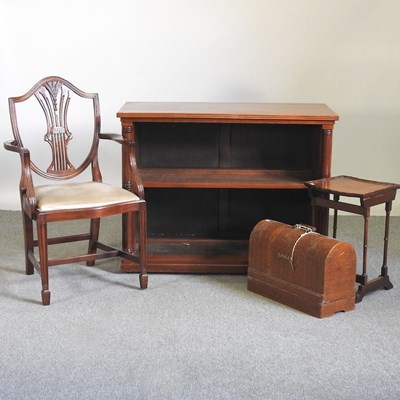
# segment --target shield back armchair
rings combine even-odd
[[[84,262],[89,266],[94,266],[95,260],[113,257],[121,257],[139,265],[139,282],[142,289],[147,288],[148,278],[146,271],[146,206],[143,187],[135,161],[134,143],[117,134],[107,134],[101,133],[99,98],[97,93],[85,93],[63,78],[52,76],[41,80],[22,96],[9,98],[9,109],[14,139],[4,143],[5,149],[19,154],[21,163],[21,173],[19,187],[24,234],[26,274],[33,274],[35,269],[40,273],[42,286],[41,294],[43,305],[50,305],[49,267],[57,265]],[[131,173],[131,179],[127,188],[103,183],[99,165],[98,152],[100,140],[112,140],[123,146],[123,153],[132,155],[127,159]],[[124,248],[124,238],[120,247],[112,246],[99,241],[100,218],[119,214],[122,216],[122,232],[126,227],[134,228],[133,248]],[[49,238],[48,223],[83,219],[89,220],[87,232]],[[87,253],[83,254],[49,258],[48,245],[82,241],[88,241]],[[37,234],[33,232],[36,223]],[[46,159],[45,151],[50,154]],[[88,119],[83,118],[88,113]]]

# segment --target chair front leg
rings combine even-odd
[[[25,258],[25,263],[26,275],[30,275],[34,274],[34,266],[29,256],[29,253],[33,254],[34,250],[33,237],[33,223],[31,218],[22,210],[23,227],[24,235]]]
[[[47,221],[40,219],[37,222],[38,242],[40,262],[40,272],[42,284],[42,290],[41,292],[43,305],[49,305],[50,303],[49,278],[48,280],[48,252],[47,229]]]
[[[98,218],[96,219],[91,219],[90,222],[90,237],[88,249],[88,254],[95,254],[97,250],[97,245],[99,236],[100,226],[100,219]],[[86,264],[88,266],[94,266],[95,262],[94,258],[93,260],[87,261]]]
[[[146,289],[148,286],[147,263],[147,219],[146,206],[144,205],[142,209],[139,213],[139,228],[138,232],[139,240],[140,254],[139,252],[140,260],[140,277],[139,275],[141,289]]]

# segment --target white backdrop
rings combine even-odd
[[[9,120],[7,98],[23,94],[40,79],[49,75],[59,75],[69,80],[84,91],[100,93],[103,131],[120,132],[119,122],[115,114],[125,101],[325,102],[341,117],[335,126],[332,175],[346,174],[383,181],[400,182],[400,26],[399,22],[400,4],[398,0],[116,0],[71,0],[62,2],[51,0],[0,0],[0,138],[2,142],[12,137]],[[0,209],[19,209],[18,187],[20,164],[16,154],[2,150],[0,159],[1,183]],[[118,147],[107,142],[102,148],[101,165],[105,181],[120,182]],[[400,215],[400,193],[394,205],[393,214]],[[383,214],[383,208],[376,207],[373,214]]]

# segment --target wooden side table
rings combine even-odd
[[[364,230],[363,253],[362,274],[356,274],[356,282],[360,284],[356,294],[356,303],[360,302],[365,294],[371,291],[379,289],[391,289],[393,286],[389,279],[387,263],[390,211],[391,213],[392,202],[395,198],[397,189],[400,188],[400,184],[381,182],[366,180],[348,176],[339,176],[315,180],[304,182],[308,188],[313,212],[312,220],[316,212],[316,207],[329,208],[334,209],[333,230],[333,237],[336,238],[337,230],[337,220],[338,210],[344,211],[364,216]],[[370,215],[370,207],[385,203],[385,212],[386,210],[384,241],[383,262],[380,275],[374,279],[368,281],[367,268],[368,228],[368,222]],[[359,199],[360,205],[348,203],[341,201],[340,196]]]

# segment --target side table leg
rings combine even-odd
[[[391,207],[392,202],[388,202],[385,206],[386,215],[385,222],[384,246],[383,260],[383,264],[381,270],[381,276],[387,276],[388,272],[387,261],[388,250],[389,230],[389,226]]]
[[[363,269],[363,275],[358,275],[356,280],[360,285],[356,294],[356,303],[360,302],[366,293],[376,290],[380,289],[384,289],[388,290],[394,287],[390,280],[388,275],[387,258],[388,250],[389,230],[389,226],[391,206],[391,202],[387,202],[385,208],[386,212],[385,225],[384,244],[383,259],[383,264],[381,270],[381,275],[372,280],[368,281],[368,277],[366,273],[366,257],[368,237],[368,225],[369,209],[367,217],[365,215],[364,238]]]
[[[385,221],[384,247],[383,258],[383,262],[381,270],[381,274],[380,277],[384,278],[385,283],[384,284],[384,289],[388,290],[392,288],[393,288],[393,284],[390,282],[388,274],[387,258],[388,254],[389,231],[390,221],[390,214],[392,207],[392,202],[387,202],[385,205],[386,216]]]
[[[360,285],[356,294],[356,300],[355,298],[356,303],[362,302],[361,301],[367,291],[368,278],[367,271],[367,261],[368,239],[369,217],[370,215],[369,208],[364,216],[364,229],[363,252],[362,275],[357,275],[356,280]]]
[[[336,238],[337,234],[337,223],[338,215],[338,211],[335,207],[334,211],[333,226],[333,238]],[[334,201],[337,202],[339,201],[340,197],[339,195],[335,194],[334,197]]]
[[[366,216],[364,216],[364,231],[363,252],[363,263],[362,276],[366,283],[368,279],[367,270],[367,261],[368,243],[368,239],[369,219],[369,209],[368,212]]]

